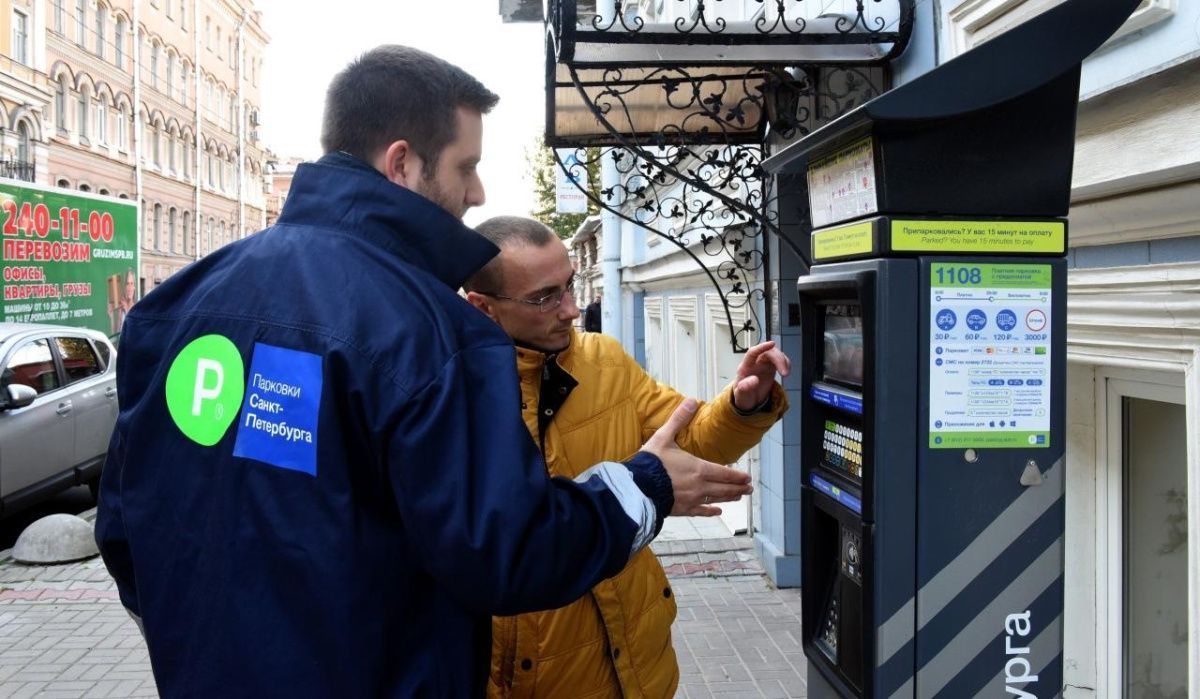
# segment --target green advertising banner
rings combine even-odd
[[[42,186],[0,178],[0,237],[2,248],[3,321],[62,324],[95,329],[107,335],[117,332],[137,297],[138,263],[137,206],[132,202]]]

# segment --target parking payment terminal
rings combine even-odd
[[[1069,0],[1050,11],[831,122],[767,160],[767,169],[806,183],[812,268],[798,283],[802,337],[802,503],[802,632],[810,697],[1058,697],[1063,689],[1062,668],[1067,225],[1080,63],[1118,28],[1138,4],[1135,0]]]

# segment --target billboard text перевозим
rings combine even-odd
[[[137,206],[132,202],[0,179],[0,258],[2,262],[2,320],[10,322],[55,323],[95,329],[109,336],[118,330],[137,296],[138,263],[137,254]]]

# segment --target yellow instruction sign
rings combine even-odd
[[[874,220],[813,232],[812,237],[812,251],[814,260],[819,260],[874,253],[875,246]]]
[[[1065,253],[1066,225],[1061,221],[961,221],[891,220],[891,250],[896,251],[927,252],[969,252],[1026,254],[1033,253]]]

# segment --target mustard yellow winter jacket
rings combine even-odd
[[[673,696],[680,676],[669,630],[677,612],[672,589],[655,555],[648,547],[634,556],[620,574],[597,585],[590,593],[560,610],[494,618],[492,663],[488,687],[489,697],[646,697],[656,699]],[[685,397],[654,380],[610,336],[594,333],[575,334],[568,349],[554,356],[518,347],[517,360],[525,423],[542,448],[551,475],[574,477],[601,460],[623,460],[636,452]],[[745,418],[734,411],[730,386],[711,402],[703,403],[692,423],[676,441],[689,452],[718,463],[732,463],[757,442],[788,407],[785,394],[776,383],[768,409]]]

